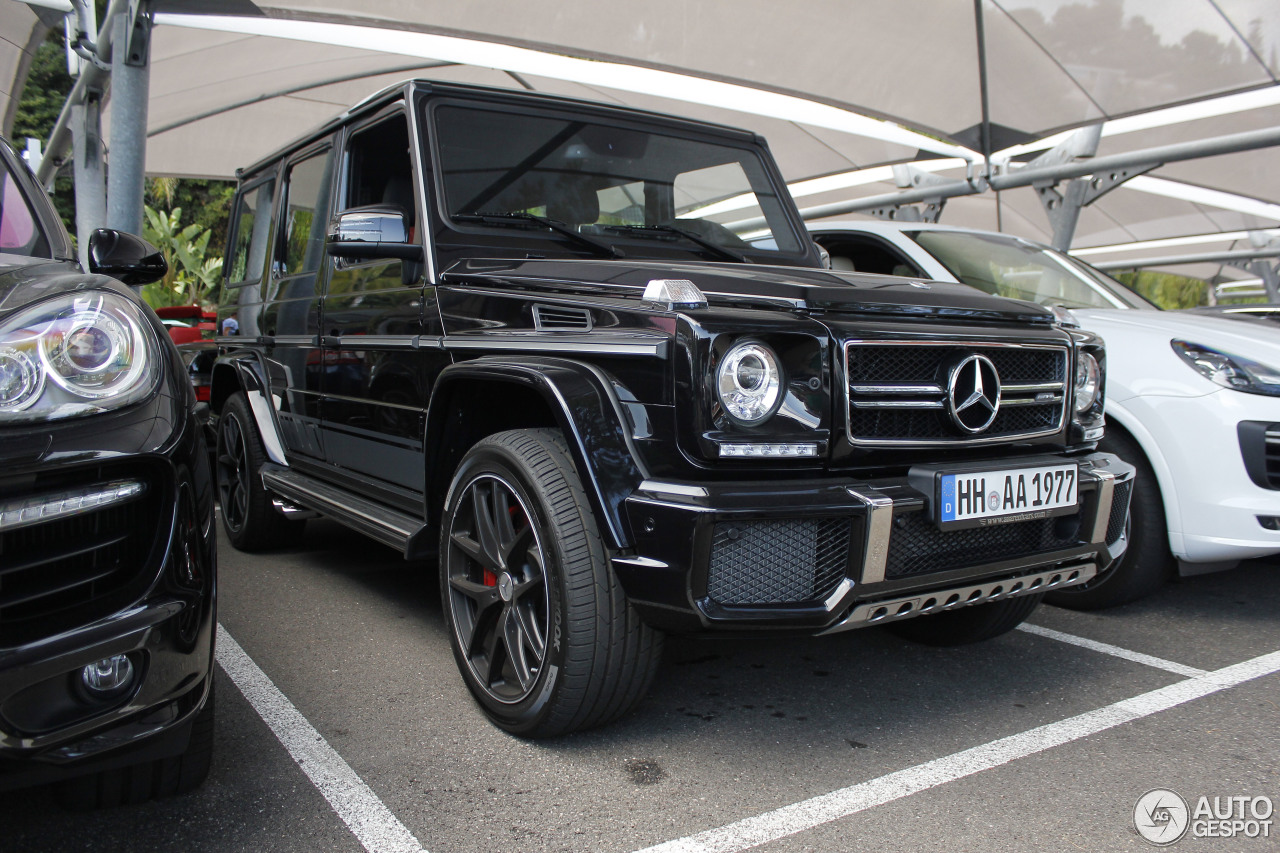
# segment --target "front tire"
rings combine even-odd
[[[1048,604],[1078,610],[1097,610],[1130,603],[1153,593],[1175,575],[1175,566],[1168,542],[1168,532],[1159,485],[1142,449],[1133,439],[1121,433],[1113,432],[1100,444],[1100,449],[1117,454],[1136,469],[1130,504],[1130,515],[1126,530],[1128,542],[1125,553],[1101,574],[1085,584],[1049,593],[1046,598]]]
[[[887,630],[905,639],[932,646],[957,646],[988,640],[1011,631],[1028,618],[1041,601],[1044,595],[1023,595],[1012,599],[972,605],[952,611],[917,617],[887,626]]]
[[[216,475],[219,502],[224,529],[231,543],[239,550],[251,552],[293,544],[299,540],[305,522],[284,518],[273,507],[271,494],[262,486],[260,471],[267,457],[245,394],[238,391],[226,400],[219,420],[217,430]]]
[[[550,737],[601,725],[629,712],[644,697],[661,658],[662,634],[644,623],[627,601],[615,577],[588,502],[562,437],[553,430],[523,430],[498,433],[479,442],[462,460],[446,497],[440,547],[442,604],[457,664],[469,690],[492,721],[507,732],[528,737]]]

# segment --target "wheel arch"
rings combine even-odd
[[[238,353],[220,357],[215,364],[211,376],[210,409],[215,415],[221,412],[227,400],[236,392],[243,391],[247,399],[266,452],[271,461],[281,465],[287,465],[282,438],[269,397],[269,386],[266,371],[256,353]]]
[[[1122,405],[1108,401],[1106,407],[1107,431],[1117,430],[1134,442],[1145,455],[1145,460],[1155,475],[1162,500],[1170,547],[1176,557],[1183,557],[1180,546],[1182,525],[1180,508],[1174,488],[1174,476],[1166,457],[1161,451],[1155,439],[1136,416]]]
[[[426,508],[428,524],[439,525],[445,496],[459,461],[474,444],[489,435],[509,429],[552,427],[562,432],[584,488],[608,545],[616,549],[630,547],[631,537],[622,508],[623,501],[646,478],[643,464],[630,440],[630,432],[610,380],[596,367],[567,359],[484,357],[449,366],[442,372],[433,389],[426,419]]]

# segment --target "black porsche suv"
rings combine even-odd
[[[131,803],[194,789],[209,772],[213,748],[216,537],[212,475],[193,390],[182,360],[160,321],[129,286],[160,279],[168,269],[162,254],[142,239],[113,230],[95,230],[88,241],[88,273],[77,264],[70,240],[45,192],[7,142],[0,144],[0,791],[53,782],[60,802],[76,808]]]
[[[809,238],[762,139],[748,132],[620,108],[527,93],[415,81],[383,91],[274,156],[242,170],[225,269],[238,300],[220,313],[237,319],[238,335],[223,337],[212,383],[222,517],[231,543],[249,551],[295,540],[306,517],[324,514],[438,568],[443,607],[462,679],[496,725],[525,736],[550,736],[610,721],[637,704],[654,674],[665,635],[779,632],[832,633],[881,623],[928,643],[963,643],[995,636],[1020,624],[1047,590],[1093,582],[1123,550],[1132,468],[1095,447],[1103,432],[1104,351],[1100,340],[1039,306],[984,295],[961,285],[829,271]]]

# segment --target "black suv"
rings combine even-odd
[[[224,338],[212,381],[223,519],[231,542],[248,551],[295,539],[305,516],[322,513],[416,558],[437,558],[444,612],[462,678],[497,725],[525,736],[555,735],[612,720],[639,702],[658,664],[664,633],[832,632],[885,623],[926,642],[961,643],[999,635],[1023,621],[1046,590],[1091,582],[1122,551],[1132,468],[1095,448],[1103,430],[1102,342],[1035,305],[984,295],[960,285],[828,271],[809,238],[762,139],[748,132],[615,107],[526,93],[417,81],[387,90],[241,174],[226,267],[240,300],[220,313],[237,318],[239,335]]]
[[[209,771],[213,745],[213,662],[216,600],[214,490],[206,443],[197,420],[195,394],[182,361],[159,319],[128,286],[160,279],[167,269],[163,255],[137,237],[111,230],[95,230],[88,242],[89,274],[75,262],[70,240],[48,198],[13,149],[0,140],[0,509],[0,790],[55,781],[60,801],[75,807],[130,803],[195,788]]]

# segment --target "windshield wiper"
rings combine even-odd
[[[616,259],[625,257],[625,252],[612,245],[580,233],[569,226],[556,220],[524,212],[478,212],[469,214],[455,214],[450,217],[455,221],[505,225],[517,223],[535,223],[566,237],[592,250],[598,254]]]
[[[622,232],[639,235],[655,232],[666,234],[671,234],[682,237],[721,258],[740,263],[754,263],[751,259],[734,250],[711,241],[694,232],[668,224],[656,225],[628,225],[606,226],[606,230]]]

